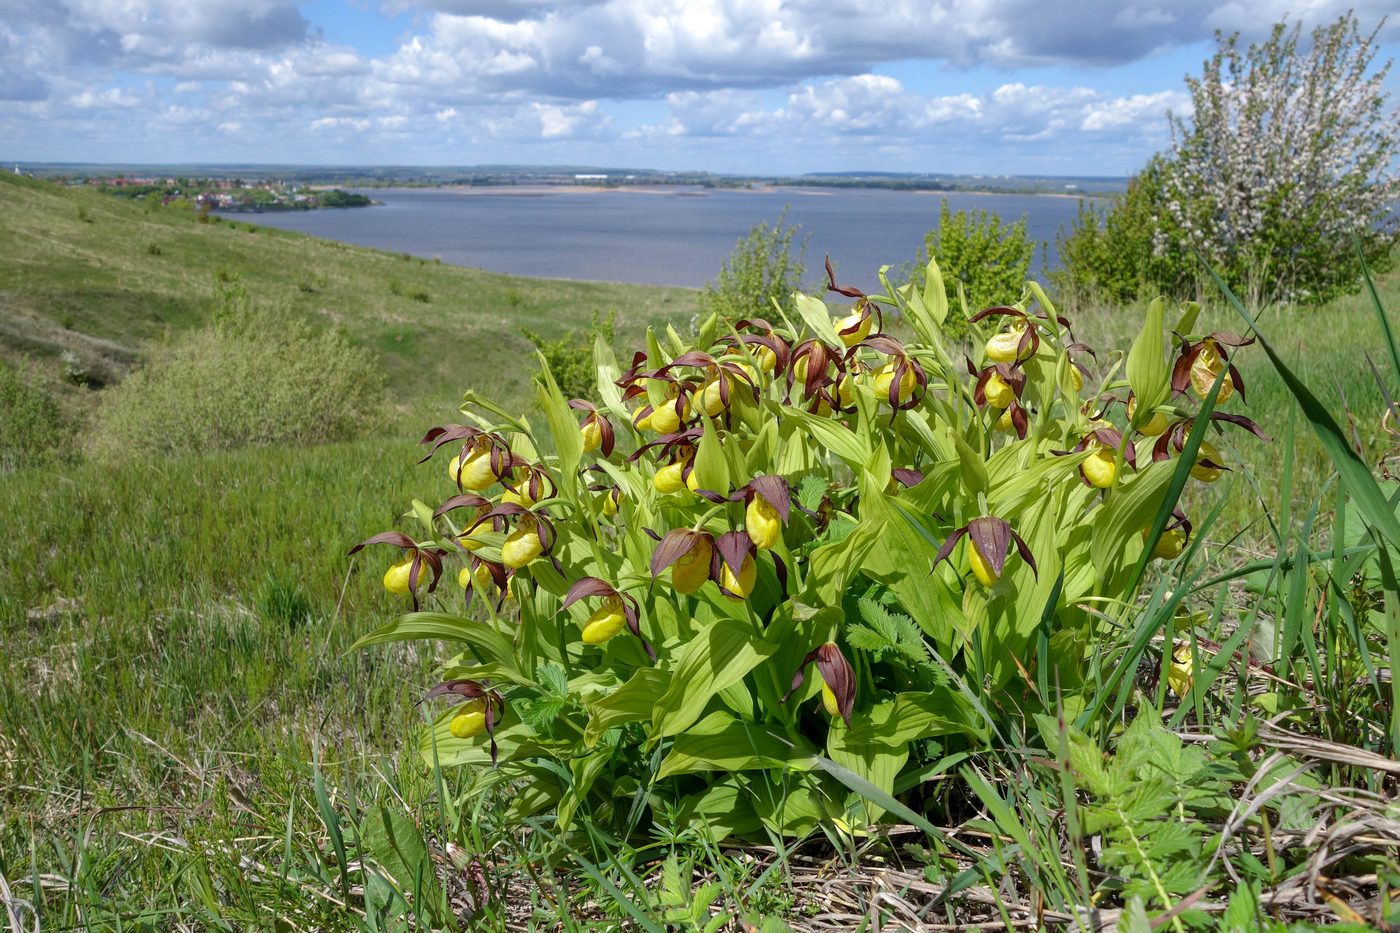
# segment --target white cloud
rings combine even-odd
[[[1067,155],[1089,139],[1117,171],[1140,164],[1166,141],[1165,110],[1190,106],[1175,77],[1119,94],[1094,66],[1127,63],[1209,38],[1215,28],[1244,30],[1246,39],[1258,37],[1297,0],[1088,0],[1058,5],[1029,0],[460,0],[379,0],[383,12],[413,14],[387,53],[325,40],[332,23],[308,23],[298,0],[0,0],[0,123],[28,128],[6,136],[41,146],[50,157],[141,158],[107,143],[160,146],[145,158],[176,157],[153,133],[162,125],[181,125],[179,158],[223,158],[230,148],[222,127],[237,125],[287,157],[315,162],[328,145],[339,159],[463,161],[492,150],[505,160],[535,161],[526,144],[577,161],[585,144],[613,164],[651,164],[653,150],[687,169],[716,154],[758,169],[799,157],[911,162],[978,146],[990,152],[1043,154],[1051,142]],[[1363,23],[1373,23],[1395,0],[1305,0],[1304,25],[1329,22],[1352,5]],[[1006,68],[985,87],[939,93],[937,65]],[[881,72],[883,64],[928,61],[930,78],[914,89]],[[1025,65],[1075,66],[1027,80],[1015,70]],[[151,114],[151,133],[131,134],[129,110]],[[252,140],[242,158],[262,158],[265,150]],[[1386,34],[1400,39],[1400,16]]]

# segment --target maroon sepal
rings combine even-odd
[[[853,669],[836,644],[828,642],[809,652],[803,659],[793,678],[790,690],[781,698],[780,703],[785,703],[797,689],[801,687],[805,679],[805,670],[808,664],[815,661],[822,678],[837,700],[838,710],[847,727],[851,727],[851,718],[856,690],[856,681]]]
[[[600,432],[600,448],[604,457],[609,457],[614,449],[615,435],[613,428],[609,420],[603,416],[596,406],[585,399],[575,398],[567,403],[569,407],[589,413],[580,424],[580,431],[591,422],[597,422]]]
[[[722,568],[727,565],[733,577],[738,578],[745,557],[755,554],[757,549],[746,531],[732,530],[719,536],[714,542],[711,559],[711,579],[716,583],[723,594],[740,598],[740,594],[734,593],[726,588],[722,582]]]
[[[825,267],[828,277],[828,290],[851,298],[865,298],[864,292],[853,287],[847,286],[839,286],[835,285],[834,270],[830,259],[829,254],[825,257]]]
[[[713,536],[706,532],[689,529],[674,529],[666,534],[660,541],[650,560],[650,568],[654,578],[703,541],[709,541],[713,547]]]
[[[486,699],[484,712],[485,728],[489,738],[492,764],[494,768],[497,764],[498,750],[494,735],[495,726],[504,712],[505,702],[501,693],[478,681],[461,679],[447,681],[431,689],[418,703],[440,696],[451,695],[459,697],[459,702],[465,702],[476,699]]]
[[[789,486],[785,477],[778,475],[763,475],[754,477],[745,487],[735,491],[729,498],[729,502],[742,500],[748,505],[754,494],[760,495],[773,506],[784,524],[788,523],[792,504]]]

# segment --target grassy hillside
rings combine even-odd
[[[589,325],[593,313],[616,310],[618,337],[636,335],[648,321],[689,317],[695,307],[693,290],[529,279],[503,276],[216,218],[202,224],[190,209],[136,203],[5,173],[0,180],[0,358],[16,363],[27,356],[40,382],[58,389],[67,408],[79,408],[92,400],[63,380],[60,356],[66,350],[76,355],[97,384],[115,381],[137,361],[148,342],[207,321],[219,304],[222,291],[241,285],[254,302],[284,308],[288,313],[339,327],[377,351],[396,402],[424,399],[451,403],[468,384],[507,398],[520,397],[529,387],[531,345],[518,334],[522,324],[548,338]]]

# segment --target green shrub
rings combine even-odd
[[[212,327],[188,334],[157,350],[146,364],[105,395],[93,441],[94,450],[105,457],[234,448],[249,445],[322,443],[354,436],[372,421],[381,400],[383,377],[366,351],[352,345],[342,333],[332,330],[317,331],[306,323],[288,319],[286,310],[243,306],[236,300],[227,303]]]
[[[996,213],[983,210],[952,212],[946,199],[941,203],[939,226],[927,234],[912,276],[916,287],[922,288],[924,269],[932,257],[943,271],[945,287],[950,308],[960,308],[958,292],[961,286],[967,305],[962,314],[952,313],[945,325],[951,336],[966,332],[965,320],[969,315],[990,306],[1019,301],[1034,253],[1034,243],[1027,236],[1025,216],[1007,225]]]
[[[765,318],[772,316],[772,304],[775,300],[786,313],[794,312],[793,295],[800,287],[805,268],[803,258],[806,242],[805,237],[799,245],[797,256],[792,256],[792,245],[799,226],[786,224],[786,207],[772,227],[766,222],[753,226],[745,237],[740,239],[720,270],[717,285],[708,282],[698,298],[702,317],[713,313],[735,321],[754,317]]]
[[[57,404],[51,396],[25,379],[17,369],[0,360],[0,473],[44,463],[53,458],[68,437],[67,427]]]
[[[1115,197],[1106,209],[1082,200],[1073,227],[1067,234],[1062,227],[1057,243],[1061,267],[1050,274],[1059,297],[1073,305],[1099,305],[1129,303],[1137,298],[1164,295],[1177,299],[1195,296],[1198,291],[1198,267],[1192,258],[1181,251],[1173,222],[1163,206],[1163,189],[1166,160],[1158,154],[1136,175],[1130,179],[1126,191]]]
[[[525,328],[520,328],[520,333],[542,353],[561,390],[567,398],[587,397],[594,392],[597,377],[593,349],[596,339],[600,337],[610,347],[614,341],[615,309],[601,323],[597,310],[593,313],[591,326],[586,333],[575,331],[553,341],[548,341],[538,334]],[[518,301],[519,293],[512,290]]]

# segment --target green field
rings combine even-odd
[[[209,322],[229,284],[242,284],[253,301],[346,333],[373,350],[386,375],[393,426],[357,440],[303,449],[268,447],[113,464],[86,457],[0,479],[0,747],[0,898],[34,904],[45,930],[415,929],[386,878],[416,859],[406,826],[430,839],[443,885],[405,891],[437,928],[479,894],[469,872],[451,868],[446,841],[474,849],[497,892],[476,921],[485,929],[612,929],[628,915],[634,929],[706,929],[712,903],[725,928],[857,928],[864,917],[901,918],[892,898],[929,907],[929,881],[899,835],[834,846],[822,835],[794,851],[632,840],[584,853],[571,873],[545,863],[540,829],[506,825],[500,800],[473,811],[413,754],[425,712],[415,705],[442,659],[424,647],[348,648],[402,609],[381,587],[382,555],[346,557],[351,544],[397,525],[411,496],[449,485],[440,460],[419,466],[415,442],[426,427],[451,421],[464,388],[528,410],[535,365],[520,326],[551,337],[587,328],[595,313],[617,312],[618,348],[631,346],[648,323],[686,324],[697,310],[694,291],[512,278],[155,208],[0,174],[0,359],[17,364],[78,420],[92,417],[98,392],[63,380],[60,354],[75,353],[97,382],[116,383],[154,343]],[[1327,517],[1337,504],[1332,468],[1288,391],[1257,346],[1240,352],[1250,414],[1275,440],[1267,446],[1237,435],[1236,472],[1187,501],[1198,516],[1229,496],[1193,567],[1198,582],[1250,561],[1332,547]],[[1036,885],[1073,889],[1073,852],[1042,859],[1062,843],[1057,781],[1005,751],[937,776],[943,817],[970,821],[966,841],[987,855],[955,908],[942,901],[919,921],[1025,924]],[[1353,437],[1371,466],[1398,440],[1382,429],[1383,399],[1365,355],[1388,377],[1388,358],[1369,298],[1352,297],[1315,310],[1265,309],[1259,327]],[[1395,748],[1373,726],[1394,712],[1361,686],[1378,677],[1348,653],[1338,594],[1318,575],[1295,574],[1320,656],[1295,695],[1317,706],[1320,737],[1390,760]],[[1374,817],[1350,861],[1336,868],[1338,903],[1360,903],[1345,883],[1383,900],[1399,879],[1390,769],[1333,763],[1298,780],[1335,781],[1344,800]],[[1304,611],[1280,584],[1246,589],[1236,580],[1196,592],[1184,607],[1224,643],[1246,617]],[[1076,330],[1096,346],[1126,347],[1140,326],[1141,308],[1079,312]],[[1247,830],[1277,884],[1300,875],[1267,824]],[[1193,726],[1232,730],[1246,717],[1225,697]],[[967,769],[987,776],[1004,795],[1005,814],[968,791]],[[1198,330],[1242,330],[1238,316],[1211,307]],[[1382,303],[1400,313],[1400,273],[1379,282]],[[1315,911],[1288,918],[1352,919],[1314,896]],[[1338,827],[1333,804],[1309,797],[1323,827]],[[1270,749],[1244,739],[1240,757],[1257,763]],[[342,847],[375,854],[377,866],[346,861]],[[1099,378],[1117,361],[1101,357],[1091,367]],[[1288,834],[1308,820],[1289,812]],[[1314,506],[1316,527],[1299,537]],[[461,599],[448,580],[444,600]],[[1048,922],[1071,928],[1053,909]]]

